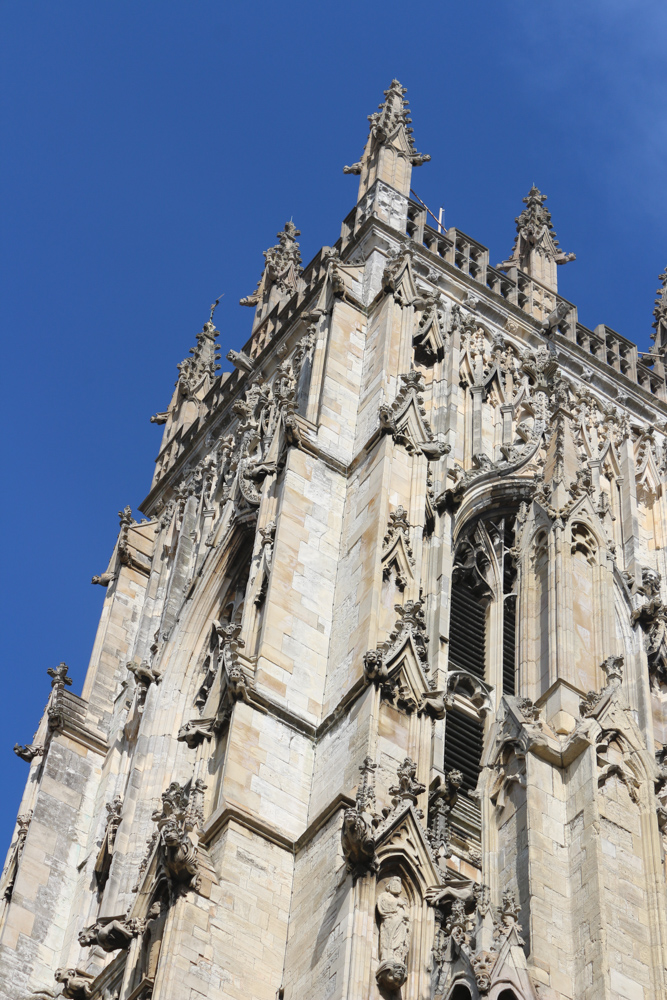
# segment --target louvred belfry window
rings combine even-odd
[[[444,771],[459,770],[462,775],[461,793],[451,815],[452,828],[465,841],[474,842],[480,835],[480,804],[469,795],[477,787],[484,736],[484,724],[480,710],[483,705],[490,706],[490,687],[512,696],[515,692],[516,604],[516,573],[511,553],[514,540],[514,516],[497,515],[478,523],[461,537],[457,546],[451,583],[448,659],[450,690],[457,695],[455,703],[446,715]]]
[[[486,607],[482,605],[465,580],[452,585],[449,636],[449,659],[450,669],[455,667],[463,669],[482,679],[485,675],[486,629]]]
[[[453,710],[447,714],[445,738],[445,772],[454,769],[461,771],[463,778],[461,787],[466,790],[471,791],[475,789],[480,770],[480,761],[482,749],[483,725],[481,721],[459,711]]]

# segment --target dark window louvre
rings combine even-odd
[[[449,661],[450,669],[461,668],[484,680],[485,672],[485,647],[486,611],[475,598],[466,586],[453,583],[451,597],[449,639]]]
[[[455,710],[450,710],[446,716],[444,770],[459,769],[463,776],[462,789],[473,790],[476,786],[480,769],[483,735],[483,727],[480,722]]]
[[[511,695],[515,695],[515,666],[516,644],[516,595],[508,595],[504,601],[503,630],[503,693]]]

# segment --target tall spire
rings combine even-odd
[[[515,220],[517,232],[511,257],[498,266],[505,268],[516,267],[556,291],[557,287],[556,265],[565,264],[576,259],[576,254],[561,251],[551,219],[551,214],[544,204],[547,198],[534,184],[523,201],[526,207]]]
[[[389,209],[378,202],[376,185],[383,184],[407,199],[410,191],[412,168],[429,161],[431,156],[417,152],[414,141],[408,102],[405,98],[406,90],[395,78],[384,93],[385,99],[379,106],[376,112],[368,116],[370,127],[367,143],[360,161],[344,168],[344,172],[360,175],[358,203],[364,199],[366,206],[366,215],[374,214],[400,229],[402,213]],[[375,193],[375,198],[371,197],[369,206],[367,196]],[[407,214],[407,201],[404,208]]]

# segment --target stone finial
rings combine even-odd
[[[68,667],[63,661],[55,668],[48,668],[47,673],[52,679],[51,686],[53,690],[58,687],[71,686],[72,684],[72,680],[68,675]]]

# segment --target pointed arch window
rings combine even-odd
[[[448,688],[454,703],[447,713],[445,725],[444,771],[459,770],[462,775],[461,793],[452,811],[451,820],[453,832],[469,843],[479,843],[481,821],[479,804],[471,795],[477,785],[484,739],[484,717],[491,705],[491,688],[510,695],[516,694],[516,571],[511,553],[514,543],[514,514],[498,515],[479,521],[461,537],[456,549],[451,588],[448,658]]]

